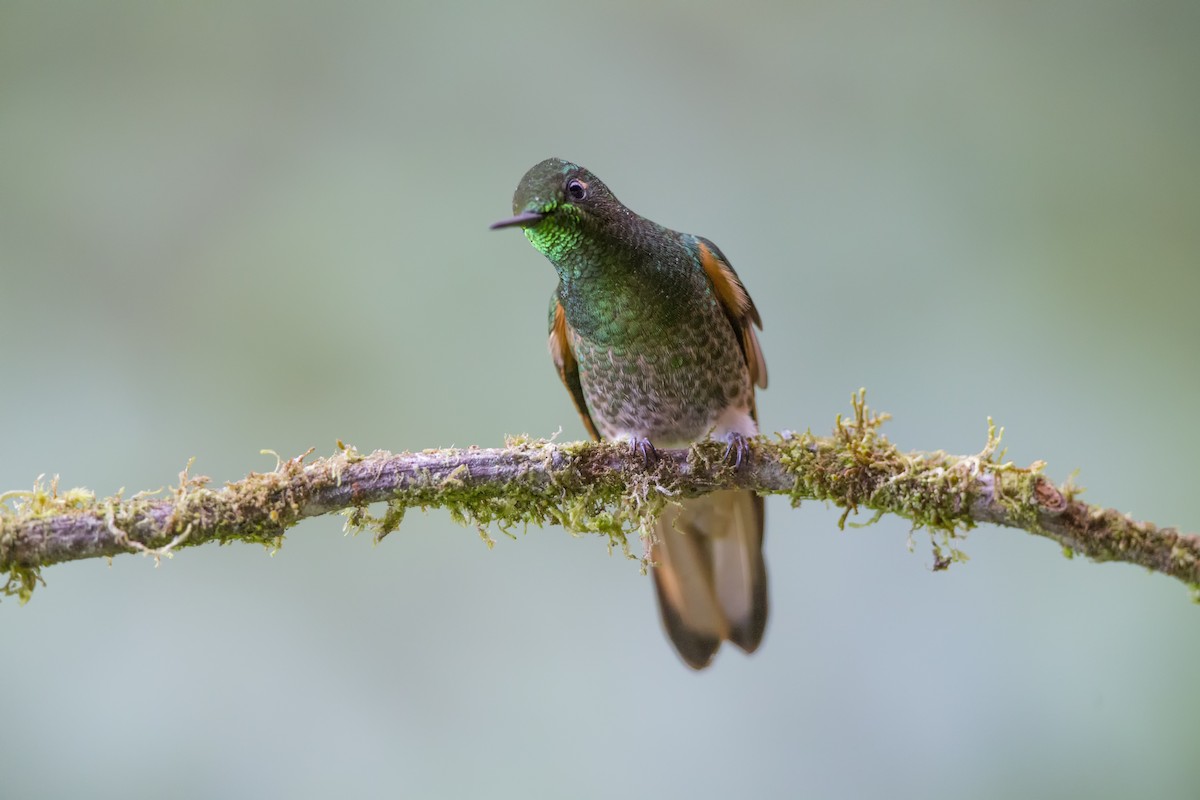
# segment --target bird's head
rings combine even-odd
[[[553,260],[578,246],[584,236],[598,234],[620,220],[625,209],[602,182],[585,168],[557,158],[551,158],[538,163],[525,174],[514,193],[513,206],[514,216],[491,224],[492,229],[520,227],[535,248]]]

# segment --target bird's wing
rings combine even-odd
[[[761,318],[752,300],[729,262],[712,241],[696,236],[699,250],[699,260],[739,340],[750,375],[752,384],[764,389],[767,387],[767,366],[754,328],[762,328]]]
[[[585,427],[592,438],[598,441],[601,437],[588,410],[579,375],[578,363],[571,348],[570,342],[572,335],[561,303],[556,296],[551,299],[549,319],[549,351],[557,371],[563,383],[568,390]]]

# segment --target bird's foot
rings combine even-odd
[[[654,468],[657,464],[659,460],[658,452],[650,440],[644,437],[638,437],[631,440],[631,447],[635,455],[640,455],[647,470]]]
[[[736,470],[741,468],[744,462],[747,464],[752,455],[751,447],[745,436],[740,433],[734,432],[727,437],[728,445],[724,455],[724,460]]]

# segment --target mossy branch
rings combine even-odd
[[[957,456],[939,452],[901,452],[878,431],[886,416],[870,413],[860,392],[854,399],[853,419],[838,418],[832,437],[785,433],[752,440],[753,458],[736,471],[724,460],[725,444],[709,440],[686,450],[664,451],[652,471],[624,444],[510,440],[504,449],[452,449],[396,454],[380,451],[367,455],[339,444],[339,454],[306,462],[307,455],[279,461],[274,471],[253,474],[215,490],[186,470],[170,492],[99,499],[85,489],[58,490],[57,480],[0,496],[0,570],[9,573],[4,592],[28,600],[43,567],[68,561],[137,552],[159,558],[179,549],[211,542],[249,541],[278,548],[287,529],[305,518],[342,511],[350,528],[373,530],[379,539],[396,528],[409,508],[445,507],[457,521],[476,525],[487,542],[490,525],[506,533],[516,526],[556,523],[573,532],[599,532],[630,555],[627,534],[646,531],[662,507],[672,500],[736,486],[790,497],[794,506],[808,499],[830,501],[845,509],[841,524],[853,513],[898,514],[931,534],[936,570],[964,557],[955,542],[980,522],[1016,528],[1060,542],[1068,554],[1079,553],[1097,561],[1124,561],[1200,586],[1200,537],[1133,520],[1119,512],[1081,502],[1073,484],[1057,486],[1043,475],[1041,461],[1024,468],[1003,461],[997,430],[989,424],[988,442],[978,455]],[[367,512],[372,503],[387,504],[379,517]]]

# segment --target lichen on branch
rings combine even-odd
[[[490,546],[492,529],[506,534],[529,525],[557,524],[576,534],[599,534],[633,558],[629,535],[647,535],[665,504],[721,489],[739,487],[788,496],[794,505],[815,498],[845,509],[839,524],[860,513],[900,515],[931,536],[935,570],[964,559],[958,540],[981,522],[1019,529],[1060,542],[1068,556],[1077,553],[1097,561],[1124,561],[1175,577],[1194,587],[1200,584],[1200,537],[1134,520],[1114,510],[1082,503],[1073,484],[1057,486],[1044,475],[1042,461],[1023,468],[1006,461],[999,447],[1002,432],[989,422],[988,438],[980,453],[958,457],[944,452],[900,451],[880,430],[888,415],[872,413],[861,391],[853,397],[853,415],[837,419],[831,437],[787,432],[751,440],[752,457],[736,470],[724,460],[725,443],[710,440],[682,450],[663,450],[652,470],[626,444],[509,439],[505,447],[428,450],[417,453],[361,452],[340,443],[334,456],[309,460],[310,452],[216,489],[186,468],[170,491],[101,498],[84,489],[59,490],[58,481],[37,479],[32,489],[0,493],[0,570],[9,575],[2,591],[28,601],[46,566],[73,560],[138,553],[160,559],[182,549],[214,542],[244,541],[279,548],[286,530],[306,518],[340,511],[350,529],[372,531],[378,540],[399,527],[408,508],[445,508],[458,523],[475,526]]]

